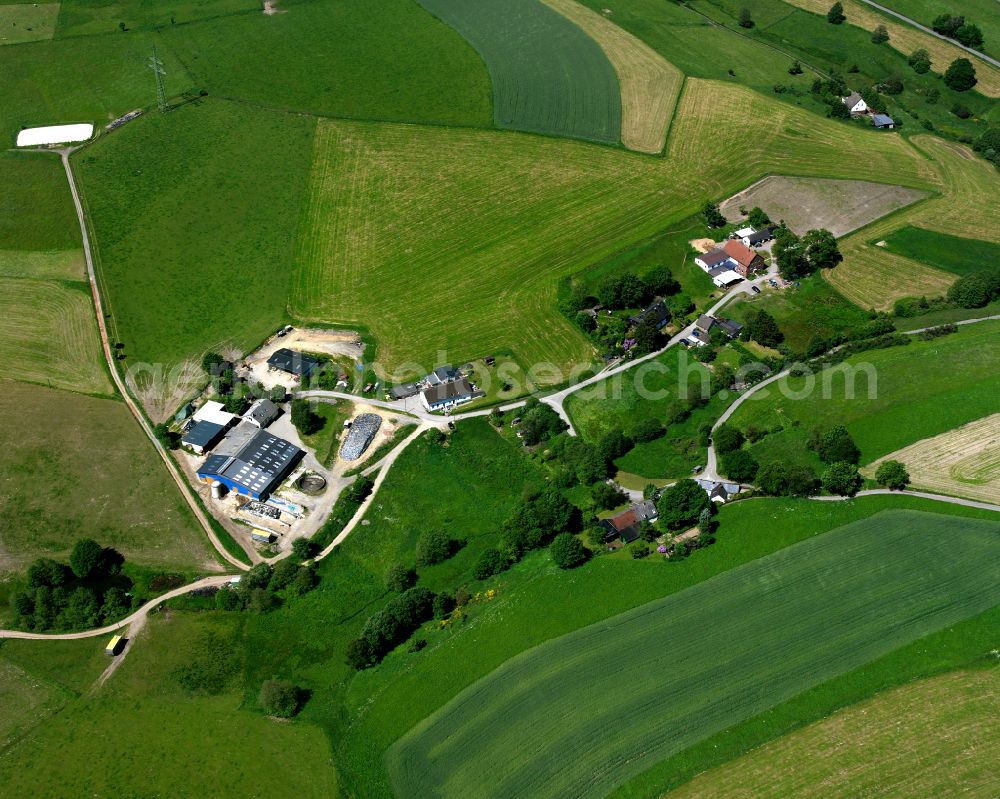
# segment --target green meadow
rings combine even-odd
[[[886,512],[825,534],[719,576],[696,587],[591,626],[523,654],[475,684],[415,728],[388,751],[385,761],[397,796],[603,796],[653,764],[713,734],[916,639],[991,608],[1000,601],[1000,566],[984,564],[1000,554],[998,524],[909,511]]]
[[[983,322],[960,328],[957,333],[928,341],[915,340],[909,345],[862,353],[811,377],[787,377],[757,393],[735,412],[729,423],[744,430],[751,425],[771,432],[752,446],[751,450],[760,462],[813,457],[806,447],[811,430],[844,423],[862,452],[862,462],[868,462],[915,441],[941,433],[994,412],[997,392],[1000,388],[1000,343],[998,322]]]
[[[986,270],[992,265],[998,245],[990,242],[960,237],[908,225],[886,236],[884,247],[889,251],[937,268],[960,275]]]

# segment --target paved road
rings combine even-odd
[[[150,425],[135,403],[119,373],[111,348],[95,272],[84,212],[70,163],[70,156],[75,147],[59,150],[79,222],[87,269],[104,356],[113,379],[120,394],[134,417],[162,459],[178,488],[215,549],[223,559],[238,569],[245,570],[249,568],[229,553],[218,539],[209,521],[193,496],[188,483],[154,434]]]
[[[885,488],[859,491],[855,496],[860,497],[878,495],[900,495],[917,497],[944,502],[951,504],[997,512],[1000,512],[1000,505],[920,491],[912,490],[894,491]],[[851,499],[852,497],[829,495],[817,495],[809,498],[818,501],[841,501]]]
[[[861,0],[866,4],[884,13],[894,17],[916,28],[941,40],[949,43],[973,55],[994,66],[1000,68],[1000,61],[993,58],[979,51],[961,44],[955,40],[942,35],[932,29],[921,24],[912,19],[901,14],[889,8],[871,0]]]
[[[35,633],[16,630],[0,630],[0,639],[4,638],[30,640],[76,640],[112,634],[139,621],[143,621],[151,610],[166,601],[201,588],[221,586],[229,582],[233,575],[227,574],[203,578],[185,586],[169,591],[151,600],[131,614],[120,621],[103,627],[79,632],[65,633]]]

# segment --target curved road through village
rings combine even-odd
[[[114,381],[129,409],[160,456],[214,547],[225,560],[241,571],[250,568],[226,552],[191,491],[190,487],[154,434],[150,425],[137,406],[118,372],[111,349],[95,272],[84,213],[69,160],[74,148],[59,150],[80,224],[87,268],[104,355]],[[491,408],[443,417],[429,413],[418,407],[402,408],[399,403],[365,399],[347,393],[331,391],[306,391],[298,393],[300,397],[326,397],[364,402],[375,407],[406,413],[421,420],[414,431],[382,459],[362,472],[365,476],[377,472],[372,491],[338,535],[314,560],[322,560],[344,541],[360,522],[372,503],[393,464],[407,446],[432,426],[440,427],[449,422],[489,415]],[[0,638],[35,640],[78,640],[106,635],[126,628],[141,629],[149,613],[166,601],[203,588],[217,588],[229,582],[234,575],[224,574],[207,577],[157,596],[117,623],[85,631],[66,633],[35,633],[16,630],[0,630]],[[662,349],[636,359],[613,365],[578,383],[540,398],[557,412],[569,426],[569,434],[576,435],[564,406],[565,399],[575,392],[625,372],[655,358],[691,334],[694,328],[693,323],[674,335]],[[887,488],[859,492],[858,496],[897,494],[921,497],[953,504],[1000,512],[1000,506],[953,497],[917,491],[890,492]],[[743,402],[763,388],[789,374],[787,369],[759,383],[736,399],[714,425],[713,430],[726,421]],[[767,280],[771,271],[728,292],[705,313],[713,316],[738,295],[752,293],[752,287]],[[704,476],[717,480],[714,448],[710,443]],[[525,405],[523,399],[500,407],[506,411]],[[820,501],[845,501],[850,497],[812,497]],[[966,324],[1000,318],[991,316],[957,323]],[[100,685],[114,671],[110,667],[99,681]]]

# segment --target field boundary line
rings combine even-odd
[[[86,216],[84,212],[70,162],[70,156],[79,148],[66,148],[59,151],[71,192],[81,231],[82,241],[93,302],[104,356],[114,382],[127,406],[165,465],[189,507],[215,549],[224,560],[243,572],[250,568],[231,555],[220,542],[206,517],[191,495],[189,486],[162,445],[156,438],[148,422],[129,393],[126,385],[115,365],[104,317],[103,307],[91,250]]]

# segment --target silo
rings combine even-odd
[[[217,500],[222,498],[223,492],[223,487],[222,483],[218,480],[214,480],[211,484],[211,494],[212,498]]]

